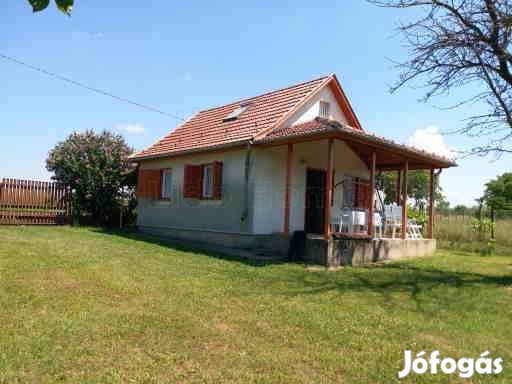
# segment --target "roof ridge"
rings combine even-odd
[[[316,80],[322,80],[316,87],[301,98],[298,102],[270,127],[256,133],[253,139],[257,140],[267,135],[282,124],[285,120],[286,121],[295,113],[309,100],[315,95],[324,87],[335,78],[333,74]]]
[[[276,88],[270,91],[265,92],[248,98],[241,99],[222,105],[201,110],[196,113],[208,112],[213,110],[218,109],[234,104],[240,104],[247,101],[257,98],[270,95],[271,94],[283,91],[302,86],[307,84],[326,79],[334,75],[332,74],[322,76],[314,79],[309,80],[299,83],[291,85],[281,88]]]

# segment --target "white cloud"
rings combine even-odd
[[[443,135],[439,132],[439,128],[435,126],[430,126],[423,129],[417,129],[414,134],[408,139],[407,144],[408,145],[418,149],[433,153],[442,156],[453,159],[457,156],[448,146],[445,141]]]
[[[144,133],[145,132],[145,128],[142,124],[136,123],[120,123],[122,124],[118,124],[115,126],[115,130],[123,132],[130,134],[135,134],[139,135]]]

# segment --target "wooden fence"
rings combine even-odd
[[[0,224],[18,225],[53,224],[66,224],[71,222],[71,194],[69,188],[60,184],[52,182],[44,182],[28,180],[8,179],[2,179],[0,186]]]

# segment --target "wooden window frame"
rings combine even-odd
[[[166,169],[161,169],[160,174],[160,185],[161,183],[160,191],[160,195],[159,200],[166,201],[171,201],[172,199],[172,186],[173,172],[172,168],[164,168]],[[165,174],[170,171],[171,183],[171,196],[167,197],[164,196],[165,190]]]
[[[202,169],[201,170],[202,174],[201,193],[201,199],[206,200],[213,200],[214,198],[214,189],[215,185],[214,172],[214,163],[207,163],[201,165]],[[206,177],[206,169],[210,169],[211,182],[210,189],[210,193],[209,195],[205,195],[205,186],[207,182]]]

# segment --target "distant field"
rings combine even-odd
[[[489,237],[489,233],[482,237],[480,237],[478,233],[472,229],[471,223],[472,217],[470,216],[446,216],[444,217],[437,217],[435,225],[435,234],[437,239],[450,242],[467,242],[486,243]],[[502,247],[512,247],[512,219],[505,220],[497,220],[496,225],[495,236],[497,244]]]
[[[172,248],[140,235],[123,232],[107,233],[92,229],[64,227],[0,227],[0,383],[377,383],[398,382],[397,371],[401,369],[404,349],[432,351],[436,349],[452,357],[477,357],[487,349],[505,360],[504,373],[496,377],[475,377],[468,381],[452,377],[450,382],[512,383],[512,326],[512,251],[505,256],[484,257],[459,251],[440,251],[433,257],[370,267],[347,268],[336,272],[318,271],[312,272],[297,264],[258,265]],[[414,376],[402,382],[436,383],[449,381],[439,376]]]

